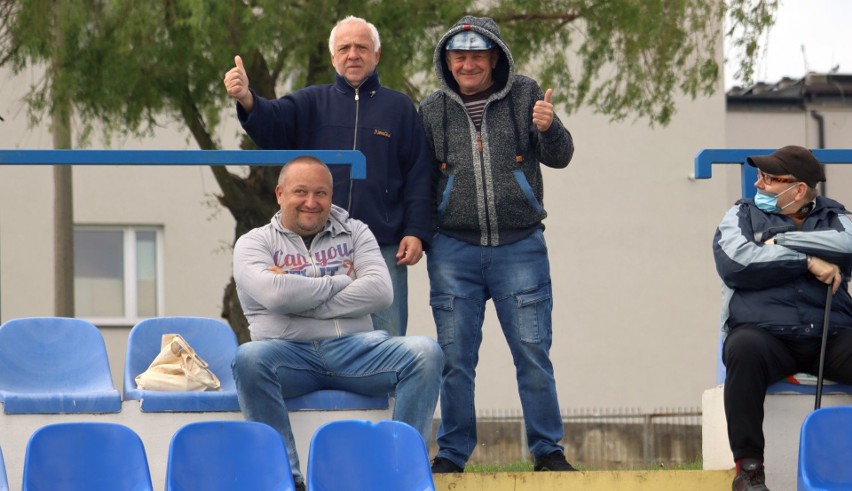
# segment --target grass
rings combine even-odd
[[[515,462],[517,463],[497,464],[469,464],[465,466],[465,472],[483,473],[504,472],[533,472],[533,462]]]
[[[484,473],[507,472],[533,472],[533,462],[514,462],[516,463],[494,464],[468,464],[465,468],[465,472]],[[630,470],[634,471],[653,470],[702,470],[703,466],[701,460],[696,461],[679,464],[667,465],[662,463],[622,469],[604,469],[609,471],[620,470]],[[574,465],[580,470],[585,471],[602,470],[598,469],[587,468],[581,465]]]
[[[647,466],[641,466],[632,470],[703,470],[703,462],[700,460],[692,462],[687,462],[679,464],[668,465],[661,463],[655,465]]]

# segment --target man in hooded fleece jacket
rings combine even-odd
[[[444,358],[441,391],[441,423],[436,440],[440,449],[431,466],[434,473],[462,472],[476,444],[474,382],[486,302],[492,298],[503,332],[513,356],[530,452],[535,457],[535,471],[573,471],[559,443],[564,434],[550,355],[552,298],[548,256],[543,233],[543,186],[539,163],[555,168],[566,168],[573,154],[573,138],[554,114],[550,90],[543,94],[535,80],[516,74],[513,57],[492,18],[463,17],[439,40],[433,60],[441,88],[421,103],[420,112],[433,158],[433,175],[436,188],[434,222],[437,227],[427,259],[430,287],[430,301]]]

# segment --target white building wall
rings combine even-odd
[[[82,166],[73,168],[74,224],[103,225],[155,225],[163,228],[164,292],[163,315],[188,315],[220,318],[224,288],[230,277],[230,247],[233,242],[234,222],[228,211],[217,204],[215,198],[218,187],[209,168],[164,166],[130,167],[108,166]],[[0,322],[19,317],[54,315],[53,195],[53,172],[51,166],[0,166]],[[0,123],[0,149],[48,149],[53,145],[48,123],[30,127],[26,109],[22,100],[31,82],[41,76],[31,70],[17,77],[0,70],[0,115],[6,120]],[[110,149],[196,149],[187,132],[173,125],[165,125],[148,139],[114,138]],[[120,389],[127,335],[130,326],[102,328],[108,347],[114,380]],[[218,134],[229,148],[237,148],[237,123],[229,118]],[[96,133],[88,148],[108,148]]]
[[[842,149],[852,149],[852,104],[808,104],[804,108],[784,110],[737,109],[728,112],[727,117],[726,139],[728,148],[774,148],[792,144],[814,149],[819,147],[819,125],[811,112],[815,112],[823,117],[823,136],[825,148]],[[833,164],[826,166],[826,195],[845,204],[847,208],[852,207],[852,163],[847,164]]]
[[[575,138],[577,150],[572,164],[565,170],[545,169],[546,238],[549,246],[555,298],[553,358],[561,405],[565,409],[591,407],[642,407],[700,406],[702,391],[715,384],[715,363],[719,310],[719,289],[710,248],[714,228],[740,187],[730,169],[719,169],[710,181],[690,180],[694,158],[701,149],[726,147],[724,95],[718,94],[694,101],[682,99],[670,126],[653,128],[644,121],[611,122],[586,110],[561,118]],[[161,224],[164,228],[166,244],[166,315],[219,315],[222,293],[229,276],[233,222],[224,209],[217,212],[208,205],[217,188],[207,168],[74,168],[75,219],[79,223]],[[52,315],[52,176],[49,168],[0,167],[0,320],[33,315]],[[512,362],[493,312],[489,306],[478,374],[477,406],[482,409],[519,408]],[[3,117],[0,148],[50,148],[51,141],[46,124],[30,130],[20,99],[28,79],[0,73],[0,113]],[[434,336],[425,261],[410,269],[410,333]],[[184,132],[169,126],[151,139],[114,142],[111,148],[194,149]],[[114,378],[121,376],[122,330],[110,333]],[[233,116],[221,133],[226,149],[238,148]],[[90,148],[102,148],[95,139]]]

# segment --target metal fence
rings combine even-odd
[[[560,443],[564,446],[567,460],[585,469],[604,470],[646,469],[652,467],[669,467],[701,462],[701,408],[667,408],[644,411],[634,408],[588,409],[562,410],[565,437]],[[470,460],[471,464],[510,464],[530,461],[521,410],[484,410],[477,413],[478,444]],[[433,440],[430,452],[433,456],[438,450]],[[440,421],[436,419],[434,427],[436,431]]]

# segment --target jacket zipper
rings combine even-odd
[[[359,123],[360,102],[359,91],[359,87],[354,88],[355,94],[354,98],[355,104],[355,118],[353,140],[353,150],[357,150],[357,135]],[[353,189],[353,183],[351,177],[349,180],[349,189],[347,205],[346,210],[349,211],[351,210],[352,199]]]
[[[311,247],[306,246],[308,259],[310,262],[314,272],[314,277],[319,278],[319,271],[315,261],[314,262],[314,257],[311,251]],[[340,321],[338,319],[334,319],[334,324],[336,333],[338,338],[342,337],[342,333],[340,325]],[[317,237],[315,236],[312,242]],[[304,243],[304,240],[301,241]]]
[[[479,156],[480,171],[482,175],[482,190],[484,203],[485,221],[485,231],[487,235],[487,245],[490,245],[491,241],[491,220],[489,212],[489,199],[487,191],[487,186],[486,171],[484,159],[484,149],[481,135],[481,131],[476,131],[476,144]],[[485,113],[483,110],[483,120],[480,127],[481,129],[484,122]]]
[[[306,246],[307,252],[307,256],[313,270],[314,277],[319,277],[319,272],[313,256],[311,251],[311,247],[310,246]],[[304,243],[304,241],[302,238],[302,242]],[[313,238],[312,241],[313,243]]]
[[[355,104],[355,120],[353,140],[353,150],[357,150],[357,135],[359,120],[359,103],[360,99],[359,94],[359,88],[355,88],[355,94],[354,98]]]

